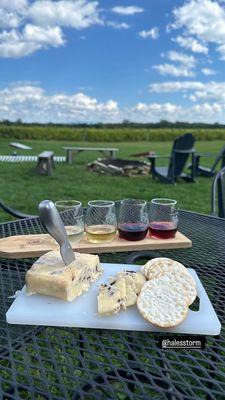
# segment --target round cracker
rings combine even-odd
[[[185,272],[181,271],[176,272],[176,270],[171,269],[171,271],[168,271],[163,275],[160,276],[168,276],[172,282],[178,283],[182,285],[184,289],[185,293],[185,298],[188,305],[191,305],[194,301],[197,295],[197,291],[196,284],[194,278],[190,275],[188,271]]]
[[[176,261],[166,258],[159,258],[151,260],[146,264],[147,266],[145,269],[147,278],[149,280],[157,278],[166,274],[170,277],[171,281],[175,281],[181,283],[185,290],[185,297],[188,305],[192,304],[196,298],[197,294],[196,284],[194,278],[190,274],[186,268],[180,263]]]
[[[186,318],[188,311],[188,307],[185,298],[185,291],[183,286],[178,282],[173,281],[166,275],[156,278],[145,283],[137,300],[137,306],[142,316],[151,323],[160,327],[166,328],[175,326],[179,324]]]
[[[185,272],[187,271],[184,265],[174,260],[167,258],[163,257],[161,258],[155,258],[147,262],[142,268],[142,272],[145,275],[146,279],[151,279],[159,276],[170,270],[171,266],[178,271],[181,270]]]

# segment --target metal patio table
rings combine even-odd
[[[0,259],[0,399],[33,399],[38,400],[47,399],[52,400],[60,399],[89,400],[116,399],[120,400],[131,399],[175,399],[212,399],[221,400],[225,398],[225,335],[223,327],[220,337],[207,337],[205,350],[161,350],[158,345],[158,333],[99,330],[75,328],[64,328],[6,325],[5,314],[13,300],[10,296],[24,285],[25,272],[35,260],[12,260]],[[225,292],[225,220],[180,210],[180,231],[193,240],[193,248],[187,249],[158,251],[151,254],[174,258],[197,271],[223,325],[224,320]],[[38,219],[27,219],[0,225],[0,234],[3,237],[17,234],[42,233],[42,228]],[[128,253],[101,254],[101,262],[131,262],[132,255]],[[136,262],[145,262],[139,258]]]

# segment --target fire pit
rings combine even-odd
[[[100,174],[115,175],[131,177],[132,176],[148,175],[150,172],[151,164],[147,162],[141,161],[132,160],[112,159],[111,160],[107,159],[97,159],[97,160],[88,164],[87,167],[90,171],[96,172]]]

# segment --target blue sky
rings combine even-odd
[[[115,122],[127,119],[134,121],[159,121],[159,119],[212,122],[225,122],[225,0],[101,0],[97,1],[81,0],[0,0],[0,119],[47,122]]]

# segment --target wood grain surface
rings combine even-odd
[[[79,243],[71,241],[70,242],[74,250],[83,253],[91,253],[95,254],[111,252],[122,252],[146,250],[166,249],[187,248],[192,246],[192,241],[178,231],[175,238],[171,239],[155,239],[148,237],[143,240],[134,242],[121,239],[117,236],[112,242],[108,243],[93,244],[87,241],[85,235]],[[58,245],[50,235],[46,234],[37,234],[33,235],[28,235],[12,236],[0,239],[0,257],[14,259],[39,257],[47,252],[58,248]]]

